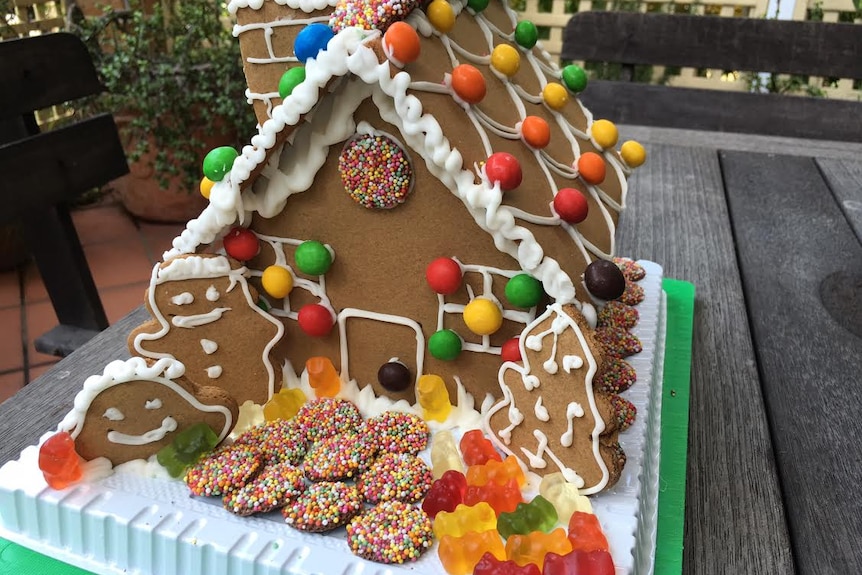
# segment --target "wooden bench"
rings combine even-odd
[[[0,192],[4,208],[0,212],[0,224],[19,220],[61,325],[36,339],[35,348],[42,353],[65,356],[109,325],[69,212],[68,203],[83,192],[102,185],[128,172],[126,160],[112,116],[104,114],[40,134],[34,111],[102,92],[102,88],[86,46],[75,36],[64,32],[0,42]]]
[[[561,57],[565,61],[610,62],[622,64],[623,81],[592,80],[580,98],[596,118],[607,118],[619,123],[846,141],[862,141],[862,102],[764,93],[752,93],[672,87],[630,82],[634,65],[654,65],[837,78],[862,79],[862,25],[621,12],[582,12],[574,15],[567,24]]]

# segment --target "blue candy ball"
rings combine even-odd
[[[312,23],[299,32],[295,40],[294,47],[294,51],[295,55],[300,62],[304,64],[308,59],[316,57],[319,52],[325,50],[328,43],[334,36],[333,30],[327,25],[323,23]]]

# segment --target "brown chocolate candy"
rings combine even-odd
[[[618,298],[624,293],[626,285],[625,278],[622,272],[617,265],[612,262],[605,260],[596,260],[589,264],[584,273],[584,281],[587,288],[592,295],[603,300],[613,300]]]

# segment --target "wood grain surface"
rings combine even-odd
[[[827,158],[817,158],[817,164],[823,175],[837,202],[854,231],[858,239],[862,242],[862,160],[862,151],[856,154],[856,161],[842,160]]]

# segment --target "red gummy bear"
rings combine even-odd
[[[615,575],[615,567],[612,559],[608,551],[588,551],[574,550],[567,554],[561,555],[550,552],[545,555],[542,573],[544,575]]]
[[[57,433],[45,441],[40,448],[39,453],[38,464],[48,485],[55,489],[62,489],[80,480],[82,476],[79,456],[75,450],[74,441],[70,434],[66,431]]]
[[[452,512],[456,509],[457,505],[463,503],[467,485],[465,476],[460,472],[456,470],[448,470],[443,474],[441,478],[433,482],[422,504],[422,508],[426,514],[433,518],[441,511]]]
[[[575,512],[570,519],[568,527],[568,538],[572,546],[572,550],[578,550],[586,552],[593,551],[609,551],[608,543],[597,517],[593,513]]]
[[[513,478],[504,484],[499,484],[494,482],[490,482],[482,486],[472,485],[468,485],[464,498],[464,503],[471,506],[483,501],[487,502],[494,510],[497,515],[503,512],[512,512],[516,510],[517,505],[523,501],[521,492],[516,479]]]
[[[463,435],[459,446],[464,461],[467,466],[482,465],[491,460],[502,461],[500,454],[494,449],[493,445],[484,435],[481,430],[471,430]]]
[[[473,570],[473,575],[543,575],[538,566],[532,563],[521,566],[510,560],[500,561],[490,553],[485,553]]]

